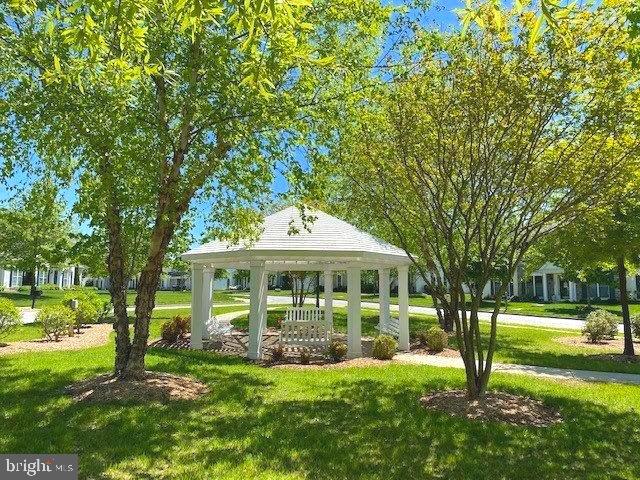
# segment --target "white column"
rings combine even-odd
[[[204,269],[202,265],[192,264],[192,288],[191,311],[191,331],[190,344],[192,349],[202,349],[203,344],[202,340],[203,336],[204,323],[203,310],[203,301],[202,296],[204,281]]]
[[[572,303],[573,302],[577,301],[577,298],[576,283],[572,281],[570,282],[569,283],[569,299]]]
[[[520,295],[520,286],[517,271],[515,271],[512,279],[513,289],[513,296],[519,297]]]
[[[390,269],[386,268],[378,269],[379,279],[379,323],[381,331],[386,331],[389,324],[390,310]]]
[[[249,346],[248,355],[250,359],[260,359],[262,355],[262,336],[263,332],[266,327],[266,317],[268,277],[265,267],[263,263],[257,263],[250,266],[250,304],[249,327]]]
[[[596,283],[596,295],[597,299],[600,299],[601,295],[600,290],[600,284],[598,283]]]
[[[361,272],[359,268],[347,268],[347,286],[348,308],[347,326],[348,346],[348,350],[347,354],[349,358],[362,357],[361,332]]]
[[[201,306],[202,310],[203,328],[202,337],[209,339],[210,337],[210,333],[209,328],[211,315],[212,301],[213,296],[212,293],[214,271],[206,268],[203,273],[202,296],[202,304]]]
[[[408,312],[409,302],[408,279],[408,266],[398,267],[398,295],[399,317],[399,332],[398,345],[401,350],[409,351],[409,317]]]
[[[560,276],[559,274],[555,274],[553,275],[554,283],[554,299],[556,300],[560,300],[561,298],[561,291]]]
[[[69,287],[71,288],[74,286],[75,282],[75,266],[72,266],[70,270],[70,278]]]
[[[549,300],[548,289],[547,274],[543,274],[542,276],[543,292],[543,299],[544,301],[548,301]]]
[[[57,269],[58,275],[57,280],[57,284],[60,289],[62,289],[63,285],[63,270],[59,268]]]
[[[324,310],[325,320],[327,324],[332,331],[333,327],[333,272],[330,270],[324,270]]]

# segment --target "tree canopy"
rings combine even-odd
[[[371,0],[322,1],[312,4],[307,0],[220,2],[179,1],[173,2],[93,0],[89,2],[17,0],[0,5],[0,60],[14,75],[2,76],[3,110],[11,118],[1,133],[6,143],[17,142],[38,153],[48,167],[77,181],[79,200],[74,208],[105,243],[117,332],[115,372],[124,377],[143,374],[149,322],[159,278],[168,248],[189,209],[204,198],[213,206],[210,221],[218,236],[243,237],[252,232],[261,216],[258,208],[270,194],[276,172],[282,172],[293,184],[306,173],[294,152],[305,140],[312,141],[315,121],[330,121],[337,108],[335,99],[344,98],[367,82],[367,70],[350,67],[374,63],[391,9]],[[141,257],[133,341],[131,341],[126,306],[126,286]],[[8,150],[4,163],[7,171],[22,158]],[[144,232],[144,248],[136,248],[140,230]]]

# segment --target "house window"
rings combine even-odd
[[[534,276],[533,297],[542,297],[543,295],[543,276],[537,276]]]

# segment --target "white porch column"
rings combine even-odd
[[[560,276],[559,274],[555,274],[553,275],[554,283],[554,294],[553,298],[556,300],[560,300],[561,298],[561,291]]]
[[[212,291],[214,274],[215,270],[205,269],[203,273],[202,296],[202,306],[201,304],[202,312],[203,326],[202,337],[209,339],[210,335],[209,329],[211,314],[213,296]]]
[[[204,322],[203,311],[203,301],[202,296],[204,281],[204,269],[202,265],[192,264],[192,288],[191,311],[191,330],[190,345],[192,349],[202,349],[203,345],[202,339],[203,339]]]
[[[398,344],[400,350],[409,351],[409,317],[408,313],[409,301],[408,278],[408,266],[400,266],[398,269],[398,295],[399,317],[399,333]]]
[[[348,350],[347,354],[349,358],[362,357],[361,332],[361,272],[359,268],[347,268],[347,286],[348,308],[347,326],[348,344]]]
[[[378,269],[379,279],[379,319],[380,331],[386,331],[389,324],[390,312],[390,269],[386,268]]]
[[[520,286],[517,271],[513,274],[512,282],[513,288],[513,296],[519,297],[520,295]]]
[[[569,281],[569,299],[572,303],[573,302],[577,301],[577,295],[576,282],[571,281],[570,283]]]
[[[324,310],[325,320],[327,324],[332,331],[333,327],[333,272],[330,270],[324,270]]]
[[[75,266],[72,266],[70,270],[70,279],[69,286],[70,288],[74,286],[75,284]]]
[[[261,358],[262,354],[262,338],[263,332],[266,327],[267,302],[268,277],[264,263],[257,263],[250,266],[250,304],[249,327],[249,342],[248,357],[255,360]]]
[[[63,287],[63,273],[64,271],[62,269],[58,268],[57,271],[58,273],[57,278],[57,282],[58,288],[62,289]]]
[[[547,275],[546,273],[542,275],[543,285],[543,299],[544,301],[548,301],[549,300],[548,289]]]

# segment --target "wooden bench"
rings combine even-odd
[[[318,308],[300,307],[290,307],[287,311],[281,326],[279,340],[282,344],[290,346],[304,346],[308,347],[321,346],[328,346],[332,338],[332,330],[326,322],[324,318],[323,310]]]
[[[399,318],[390,317],[388,323],[385,328],[381,328],[380,324],[376,325],[381,334],[385,334],[390,335],[396,338],[400,337],[399,336]]]

